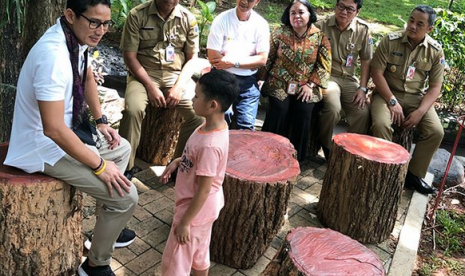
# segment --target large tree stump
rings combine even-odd
[[[363,243],[379,243],[389,236],[394,226],[409,161],[409,153],[399,145],[385,140],[369,136],[349,133],[342,133],[334,136],[334,142],[333,149],[323,183],[317,210],[318,219],[326,226],[349,236]]]
[[[414,128],[407,129],[395,126],[393,126],[394,131],[392,139],[393,142],[400,145],[405,148],[408,152],[410,152],[413,141],[414,133]]]
[[[182,121],[182,117],[178,111],[174,108],[161,109],[148,105],[146,109],[146,115],[142,123],[140,143],[137,150],[136,156],[146,162],[156,165],[164,166],[168,164],[171,160],[175,151],[179,135],[180,127]]]
[[[375,254],[363,245],[354,240],[335,231],[328,229],[314,228],[310,227],[300,228],[300,227],[289,231],[283,244],[272,260],[259,276],[286,276],[295,275],[318,276],[351,275],[371,275],[369,276],[385,275],[383,264]]]
[[[37,275],[41,276],[58,275],[74,275],[80,263],[82,254],[81,222],[82,218],[81,208],[82,204],[82,195],[69,185],[61,181],[42,174],[29,174],[17,169],[3,165],[8,145],[4,142],[0,147],[0,276],[6,276]]]
[[[225,205],[213,227],[210,250],[213,261],[235,268],[247,269],[253,266],[257,260],[265,251],[283,224],[291,191],[297,176],[300,172],[299,165],[296,159],[296,152],[288,139],[278,135],[266,132],[260,132],[233,130],[230,134],[230,142],[228,162],[225,179],[223,185],[225,200]]]

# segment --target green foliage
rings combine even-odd
[[[149,0],[111,0],[111,5],[112,5],[111,9],[112,13],[112,19],[115,23],[114,28],[119,29],[121,29],[124,25],[124,23],[131,9],[139,4],[147,2]]]
[[[442,44],[446,61],[450,69],[446,71],[443,86],[443,91],[440,102],[446,105],[449,109],[462,104],[465,102],[465,35],[462,33],[465,28],[465,14],[459,14],[443,9],[437,9],[438,18],[431,36]]]
[[[465,237],[465,215],[461,215],[453,211],[439,210],[436,215],[436,219],[440,233],[436,237],[438,245],[444,250],[446,255],[457,253],[465,253],[464,245],[462,243]]]
[[[214,19],[213,14],[216,8],[216,2],[212,1],[206,3],[200,0],[197,0],[197,4],[199,5],[200,9],[198,9],[197,18],[199,30],[199,39],[201,47],[206,47],[206,31],[208,34],[208,30],[210,25],[213,20]]]
[[[18,32],[21,33],[22,31],[22,24],[23,24],[22,20],[23,20],[26,13],[26,0],[6,0],[5,7],[6,5],[6,18],[0,21],[0,28],[3,28],[6,24],[11,22],[11,18],[14,17],[12,13],[16,12],[16,21],[17,19],[16,25],[18,29]]]

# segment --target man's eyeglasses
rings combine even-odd
[[[89,28],[92,29],[97,29],[101,27],[103,24],[103,27],[105,30],[112,26],[114,22],[111,20],[110,20],[103,22],[98,21],[90,19],[84,15],[82,14],[79,15],[83,17],[89,22]]]
[[[352,14],[356,12],[357,10],[351,7],[347,6],[341,3],[337,3],[339,4],[336,4],[337,9],[341,11],[346,10],[346,11],[348,14]]]

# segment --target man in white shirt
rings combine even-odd
[[[22,169],[29,173],[40,172],[60,179],[95,198],[100,207],[94,233],[93,242],[86,260],[79,268],[78,275],[114,275],[109,265],[116,241],[127,222],[131,217],[137,205],[138,195],[134,186],[123,174],[129,159],[130,147],[127,141],[121,138],[115,130],[108,126],[106,118],[101,111],[96,84],[90,66],[87,66],[87,48],[96,46],[111,24],[110,0],[68,0],[66,10],[63,17],[43,35],[30,51],[20,73],[17,90],[12,131],[8,153],[4,164]],[[87,103],[96,119],[97,131],[92,128],[87,117]]]
[[[267,21],[252,9],[262,0],[236,0],[236,7],[226,11],[217,16],[212,23],[208,37],[207,48],[208,58],[211,64],[218,69],[223,69],[236,75],[240,84],[240,93],[232,107],[226,114],[227,122],[231,123],[232,111],[234,112],[235,122],[238,129],[248,129],[253,130],[258,107],[260,94],[255,74],[258,68],[266,64],[270,46],[269,38],[270,34],[269,27]]]

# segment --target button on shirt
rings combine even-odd
[[[338,76],[354,76],[358,57],[362,60],[370,60],[373,55],[373,41],[370,34],[368,23],[356,17],[355,17],[347,28],[341,32],[337,26],[335,16],[334,15],[322,20],[320,20],[314,24],[325,33],[329,40],[331,45],[332,59],[332,66],[331,75]],[[347,57],[351,54],[353,55],[352,66],[346,66]]]
[[[154,0],[143,4],[133,8],[128,16],[123,30],[120,48],[125,51],[132,52],[137,52],[137,59],[150,75],[150,70],[167,70],[180,71],[185,62],[185,54],[197,54],[199,50],[199,37],[197,21],[193,15],[186,9],[178,4],[166,20],[160,16]],[[170,45],[174,47],[175,55],[174,61],[169,61],[165,58],[166,48]]]
[[[371,67],[384,71],[384,76],[392,92],[421,93],[425,93],[427,85],[427,81],[431,83],[443,82],[444,65],[445,61],[443,51],[439,43],[427,35],[422,43],[421,43],[412,51],[407,35],[403,32],[395,32],[389,34],[383,38],[379,45],[371,62]],[[410,66],[414,66],[415,70],[412,78],[407,78],[407,74]]]

